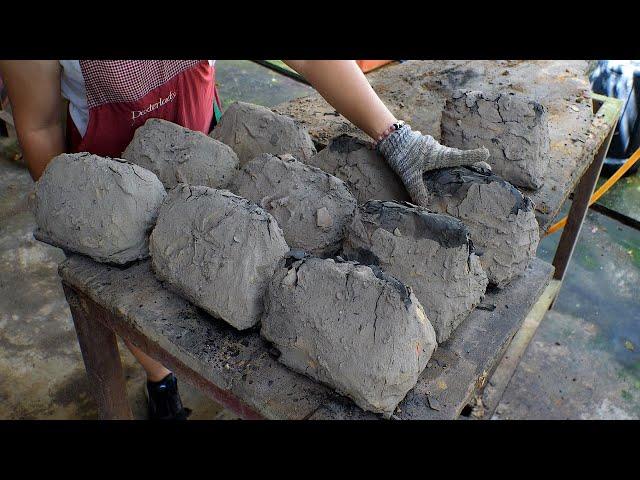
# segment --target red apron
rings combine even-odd
[[[208,134],[216,121],[214,110],[219,113],[221,106],[215,86],[215,71],[208,61],[172,61],[144,61],[130,60],[107,61],[81,60],[80,65],[86,88],[89,116],[85,136],[81,136],[70,115],[67,115],[67,136],[71,153],[88,152],[102,156],[119,157],[133,138],[134,131],[150,118],[161,118],[194,130]]]

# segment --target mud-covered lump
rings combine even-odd
[[[230,187],[233,192],[254,202],[273,215],[282,229],[286,240],[290,247],[304,250],[314,255],[325,256],[337,253],[341,246],[345,229],[353,217],[357,203],[342,180],[321,170],[298,161],[288,154],[279,157],[269,154],[263,154],[243,166]]]
[[[435,333],[422,307],[410,289],[394,278],[373,267],[329,259],[307,258],[277,270],[267,290],[261,334],[280,351],[279,361],[294,370],[326,384],[354,400],[357,405],[366,410],[390,415],[409,390],[414,387],[420,374],[424,369],[436,346]]]
[[[168,284],[170,288],[214,316],[241,330],[254,326],[259,320],[263,310],[263,295],[267,285],[279,262],[289,250],[281,231],[273,217],[256,205],[225,190],[217,190],[202,186],[191,186],[180,184],[170,191],[160,209],[157,223],[150,237],[150,249],[153,270],[158,278]]]
[[[371,200],[360,207],[346,233],[343,249],[343,256],[348,259],[377,266],[411,287],[425,310],[436,332],[438,343],[443,343],[484,297],[488,280],[473,249],[468,230],[462,222],[448,215],[437,214],[408,203],[388,202]]]
[[[133,139],[123,153],[123,158],[155,173],[166,188],[171,189],[179,183],[207,186],[213,188],[226,188],[239,166],[237,155],[229,146],[208,136],[201,132],[194,131],[163,119],[150,119],[135,131]]]
[[[263,153],[270,153],[275,155],[289,154],[303,161],[315,154],[316,150],[311,138],[305,129],[292,118],[287,116],[276,113],[265,107],[242,102],[234,102],[224,113],[216,126],[210,133],[211,137],[230,146],[238,155],[241,166]]]
[[[148,236],[155,223],[159,208],[166,194],[162,184],[155,174],[143,168],[120,159],[113,159],[85,153],[59,155],[53,158],[36,184],[36,202],[35,215],[38,228],[36,235],[64,249],[86,255],[100,262],[123,264],[148,257]]]
[[[343,180],[359,204],[373,199],[382,200],[388,200],[409,201],[410,199],[400,179],[389,166],[382,156],[376,152],[373,144],[349,135],[344,134],[332,139],[326,147],[318,153],[304,162],[319,168]]]
[[[490,154],[488,161],[494,172],[513,184],[525,188],[536,189],[542,186],[549,161],[549,125],[548,114],[544,106],[532,99],[520,94],[510,93],[486,93],[468,90],[455,90],[447,100],[441,119],[441,142],[447,146],[465,149],[471,149],[483,146],[489,150]]]
[[[512,185],[488,170],[474,167],[459,167],[426,172],[423,176],[427,189],[430,193],[428,209],[451,215],[462,220],[469,230],[473,242],[480,256],[480,262],[488,277],[491,284],[502,287],[523,273],[536,253],[539,242],[539,228],[535,215],[533,202]]]

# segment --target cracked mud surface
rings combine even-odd
[[[427,188],[431,193],[429,208],[435,211],[451,215],[462,220],[469,230],[473,242],[480,255],[480,262],[492,284],[502,287],[524,272],[531,259],[535,256],[539,240],[539,228],[535,217],[534,206],[531,200],[512,185],[488,171],[475,168],[458,167],[450,169],[442,169],[424,173],[424,178]]]
[[[541,187],[549,161],[549,139],[548,114],[543,105],[525,96],[513,93],[486,93],[468,90],[455,90],[446,102],[441,121],[441,138],[444,145],[465,149],[471,149],[483,146],[490,150],[489,162],[494,172],[513,184],[523,187],[536,189]]]
[[[172,188],[179,183],[207,186],[213,188],[226,188],[238,168],[239,162],[237,156],[230,147],[201,133],[161,119],[150,119],[137,129],[132,140],[122,155],[127,160],[155,173],[166,188]]]
[[[450,216],[433,213],[407,203],[371,201],[361,206],[346,234],[343,251],[345,257],[366,264],[376,265],[411,287],[422,305],[437,334],[438,343],[443,343],[483,298],[488,281],[470,242],[468,229],[458,220]]]
[[[254,326],[258,322],[263,309],[263,295],[268,282],[278,263],[289,250],[281,231],[273,217],[256,205],[227,191],[198,186],[192,187],[181,184],[170,191],[160,210],[157,223],[150,237],[150,248],[153,269],[157,277],[168,284],[172,289],[209,313],[224,320],[239,330]]]
[[[210,132],[211,137],[228,145],[237,153],[241,167],[262,153],[268,153],[276,155],[289,154],[303,161],[316,153],[315,147],[306,130],[290,117],[276,113],[264,107],[241,102],[236,102],[229,106],[221,118],[219,124]]]
[[[39,229],[38,234],[54,245],[89,256],[97,261],[121,264],[148,257],[148,235],[154,224],[161,203],[166,194],[162,184],[152,172],[119,159],[113,159],[84,153],[60,155],[52,160],[36,185],[36,201],[35,216]]]
[[[245,164],[229,188],[239,195],[261,206],[275,218],[282,229],[286,240],[290,247],[304,250],[312,254],[322,256],[334,254],[340,249],[345,229],[352,218],[358,203],[348,190],[343,181],[317,168],[306,165],[290,156],[277,157],[269,154],[264,154]]]
[[[351,262],[337,262],[332,259],[309,258],[295,262],[289,267],[279,268],[270,283],[266,298],[261,334],[268,340],[274,343],[280,352],[279,360],[290,368],[325,383],[353,399],[361,408],[389,415],[414,385],[436,347],[435,334],[419,302],[409,288],[394,278],[378,270]]]
[[[332,139],[327,146],[317,154],[304,162],[319,168],[344,181],[359,203],[374,199],[381,200],[388,200],[409,201],[410,199],[401,181],[382,157],[373,149],[373,144],[352,136],[344,134]]]

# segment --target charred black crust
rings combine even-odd
[[[465,193],[472,184],[482,183],[487,184],[496,182],[506,187],[514,197],[514,204],[510,212],[512,214],[516,214],[520,211],[528,212],[533,210],[534,206],[530,198],[524,195],[513,185],[497,175],[489,171],[483,169],[471,167],[457,167],[432,170],[424,173],[423,177],[428,191],[440,197],[455,195],[460,189],[465,188]]]
[[[355,261],[365,265],[373,265],[380,266],[380,260],[374,253],[369,250],[362,248],[357,248],[353,254],[342,253],[347,261]]]
[[[448,215],[432,213],[426,209],[407,202],[397,202],[372,200],[362,205],[362,211],[367,214],[378,216],[381,228],[391,232],[398,228],[402,229],[402,220],[409,212],[414,223],[414,231],[417,238],[426,238],[437,242],[446,248],[452,248],[468,245],[470,236],[468,229],[461,221]]]
[[[343,154],[348,154],[358,150],[362,148],[367,148],[368,144],[362,140],[347,134],[341,134],[331,140],[328,146],[329,151],[338,153]]]

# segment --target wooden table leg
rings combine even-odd
[[[100,419],[133,419],[126,391],[126,386],[116,338],[113,332],[96,319],[97,312],[92,312],[79,294],[63,283],[64,292],[71,311],[86,370],[97,405]]]
[[[552,263],[555,268],[554,279],[562,281],[570,261],[586,215],[590,199],[593,193],[615,129],[615,124],[609,134],[598,151],[593,161],[580,180],[575,188],[571,207],[568,215],[567,222],[564,228]]]

